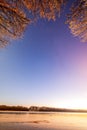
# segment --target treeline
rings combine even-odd
[[[0,105],[0,110],[3,111],[29,111],[33,112],[31,111],[42,112],[86,112],[87,114],[87,110],[75,109],[71,109],[59,108],[45,107],[31,106],[28,108],[29,107],[17,106],[10,106],[4,105]]]
[[[50,107],[42,107],[32,106],[28,109],[31,111],[36,111],[49,112],[86,112],[87,114],[87,110],[77,109],[70,109],[60,108],[56,108],[52,107],[54,108]]]
[[[27,111],[30,110],[26,107],[20,106],[12,106],[0,105],[0,110],[7,111],[7,110],[10,111]]]

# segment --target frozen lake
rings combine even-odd
[[[60,112],[53,113],[47,112],[43,113],[42,111],[42,113],[36,112],[37,113],[33,112],[34,113],[26,112],[12,112],[6,111],[8,112],[3,111],[5,112],[0,112],[0,130],[87,130],[87,113],[60,113],[62,112],[58,113]]]

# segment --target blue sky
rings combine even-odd
[[[79,39],[74,37],[70,32],[69,28],[65,23],[64,25],[65,19],[65,14],[58,19],[54,22],[52,21],[48,22],[47,20],[40,20],[36,23],[32,25],[29,26],[24,34],[24,38],[14,41],[12,41],[10,45],[3,49],[0,49],[0,104],[13,105],[21,105],[28,106],[32,105],[47,106],[61,107],[70,108],[87,108],[87,103],[86,105],[87,99],[87,47],[87,43],[81,43]]]

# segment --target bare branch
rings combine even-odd
[[[80,37],[83,42],[87,41],[87,0],[78,0],[80,1],[77,0],[73,5],[71,9],[71,12],[68,16],[67,22],[69,25],[69,27],[73,35],[76,36]]]
[[[11,39],[16,39],[21,37],[26,27],[29,23],[33,22],[39,18],[44,18],[50,20],[55,20],[58,15],[60,15],[61,10],[62,6],[66,3],[67,0],[0,0],[0,47],[5,46],[9,43]]]

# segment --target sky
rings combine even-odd
[[[6,47],[2,49],[0,49],[0,104],[11,105],[18,105],[29,106],[33,105],[42,106],[59,107],[66,108],[78,108],[87,109],[87,42],[83,43],[81,42],[79,38],[74,37],[71,33],[68,27],[65,23],[65,14],[61,14],[63,15],[55,21],[49,21],[41,19],[37,22],[27,27],[27,28],[22,39],[17,40],[13,41]]]

